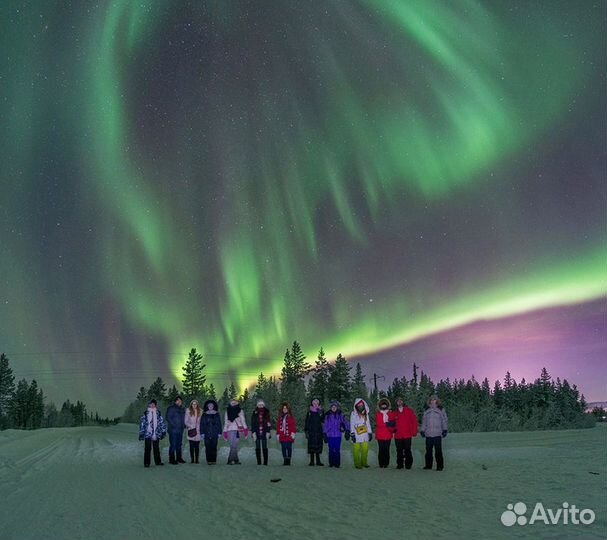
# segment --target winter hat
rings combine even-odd
[[[396,403],[400,403],[399,402],[403,403],[404,406],[405,401],[403,397],[399,396],[396,399]]]
[[[330,407],[336,406],[338,409],[341,408],[340,402],[336,400],[331,400],[330,405]]]
[[[259,408],[265,407],[265,401],[264,403],[263,399],[258,399],[256,403],[256,406]]]
[[[378,402],[378,408],[380,408],[381,410],[382,405],[386,405],[388,409],[391,407],[391,404],[388,398],[381,398]]]

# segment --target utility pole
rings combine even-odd
[[[373,375],[374,385],[374,389],[376,396],[378,392],[377,385],[377,378],[386,380],[384,376],[378,376],[375,372]]]

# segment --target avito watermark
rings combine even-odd
[[[547,525],[591,525],[595,520],[595,512],[590,508],[580,509],[574,504],[563,502],[561,507],[555,509],[547,508],[540,502],[536,503],[530,517],[526,516],[528,508],[526,504],[522,502],[507,505],[507,510],[503,512],[500,519],[503,525],[509,527],[515,525],[525,526],[540,523]]]

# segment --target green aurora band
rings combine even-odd
[[[591,18],[567,22],[555,4],[524,5],[524,22],[481,1],[363,0],[356,2],[327,2],[306,12],[300,2],[267,2],[258,8],[267,15],[264,47],[274,52],[263,57],[256,41],[262,15],[242,14],[235,2],[201,2],[181,13],[165,1],[112,1],[83,18],[74,52],[66,41],[56,66],[74,79],[70,87],[54,89],[53,100],[27,81],[49,61],[40,42],[29,38],[43,19],[50,21],[45,32],[61,34],[56,2],[44,2],[9,28],[2,44],[21,62],[8,62],[10,106],[1,108],[11,132],[4,145],[3,176],[19,183],[10,206],[26,208],[34,185],[31,164],[42,144],[31,133],[51,118],[65,125],[62,152],[75,160],[80,180],[73,197],[82,202],[82,214],[93,207],[90,258],[75,270],[85,284],[75,288],[88,303],[100,297],[117,307],[123,323],[164,342],[168,351],[199,350],[228,357],[206,360],[211,368],[235,371],[241,385],[250,384],[254,370],[278,372],[284,348],[295,338],[306,346],[310,357],[321,344],[333,356],[339,352],[352,359],[481,319],[499,318],[547,307],[591,301],[607,294],[605,227],[596,223],[582,242],[559,242],[559,231],[537,230],[524,246],[525,220],[517,215],[519,188],[530,150],[565,119],[572,100],[591,79],[594,65],[567,35],[583,34]],[[145,90],[161,84],[154,80],[175,24],[187,20],[202,28],[214,24],[208,50],[197,50],[201,63],[189,65],[190,55],[169,74],[176,96],[158,113],[167,89]],[[15,310],[10,328],[39,347],[64,347],[66,327],[74,350],[92,348],[77,337],[78,315],[66,308],[62,325],[33,329],[27,310]],[[33,305],[43,293],[50,297],[43,311],[52,320],[52,304],[68,297],[74,285],[69,268],[49,284],[41,268],[12,293]],[[466,263],[454,264],[445,285],[443,268],[454,256],[440,255],[441,243],[422,244],[429,225],[443,222],[444,232],[460,244],[477,233],[478,250],[465,248]],[[3,273],[14,284],[30,263],[44,265],[15,238]],[[481,206],[482,223],[494,222],[496,231],[454,230],[468,209]],[[111,336],[108,362],[117,369],[124,361],[117,336]],[[396,269],[409,261],[417,269],[403,280]],[[586,33],[585,42],[600,48],[599,31]],[[381,257],[386,248],[399,254],[383,268]],[[177,378],[183,356],[168,359]],[[150,122],[141,112],[147,105],[153,112]],[[144,339],[137,352],[144,359],[147,353]],[[226,50],[226,60],[213,59]]]

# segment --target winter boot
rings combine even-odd
[[[310,456],[310,461],[309,466],[313,466],[315,465],[314,460],[314,454],[311,453]]]
[[[195,459],[195,463],[198,464],[199,464],[199,458],[200,448],[198,447],[197,446],[194,450]]]
[[[269,449],[265,448],[262,450],[263,456],[263,465],[267,466],[268,464],[268,450]]]
[[[291,458],[285,458],[286,463],[285,464],[285,465],[290,466],[291,464]]]
[[[195,463],[194,453],[194,449],[192,446],[190,449],[190,455],[192,465],[194,463]]]
[[[256,449],[255,451],[257,463],[259,465],[261,465],[261,449]]]
[[[316,453],[315,455],[316,459],[316,465],[319,466],[324,466],[324,465],[320,460],[320,453]]]
[[[175,453],[173,452],[169,452],[169,463],[172,464],[176,465],[177,463],[176,459],[175,458]]]
[[[187,461],[183,460],[181,451],[177,451],[176,455],[176,459],[177,463],[187,463],[185,462]]]

